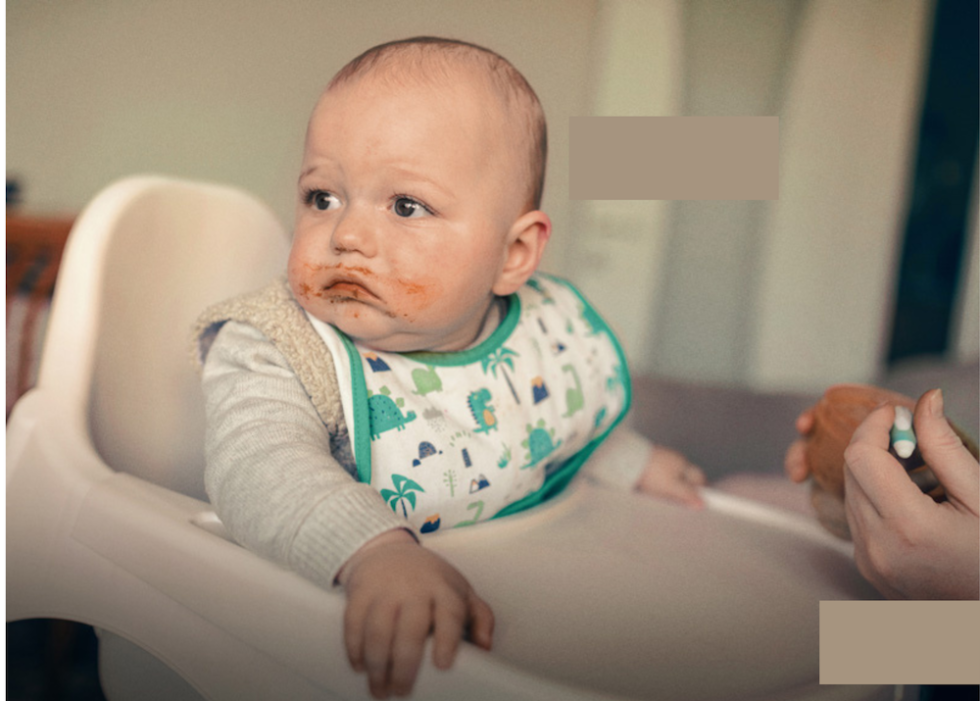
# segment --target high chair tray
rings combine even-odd
[[[874,687],[819,687],[819,601],[880,598],[855,570],[851,546],[828,535],[812,519],[707,489],[707,508],[698,511],[633,494],[624,494],[579,482],[554,504],[472,528],[434,534],[425,543],[451,560],[495,610],[497,625],[493,655],[520,669],[579,687],[631,698],[695,699],[890,698],[892,691]]]

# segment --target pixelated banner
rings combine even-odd
[[[571,117],[570,122],[570,198],[577,200],[775,200],[779,194],[779,117]]]
[[[980,684],[980,601],[821,601],[820,606],[820,684],[901,684],[905,685]]]

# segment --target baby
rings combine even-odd
[[[493,614],[455,567],[421,545],[423,534],[515,513],[556,495],[599,448],[584,470],[594,479],[699,506],[703,474],[678,454],[616,427],[628,409],[630,387],[623,353],[609,329],[584,298],[565,281],[536,273],[552,224],[540,207],[546,159],[545,117],[535,94],[521,74],[501,56],[470,43],[418,37],[375,47],[343,67],[320,97],[309,122],[299,182],[295,227],[286,280],[207,310],[197,330],[207,411],[206,488],[221,519],[240,543],[325,587],[341,584],[347,592],[344,639],[353,668],[367,672],[371,693],[377,698],[410,693],[430,632],[435,666],[448,668],[464,635],[483,649],[492,646]]]

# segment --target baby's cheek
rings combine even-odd
[[[287,281],[294,297],[303,309],[318,317],[317,310],[317,303],[322,295],[320,287],[316,281],[316,267],[303,261],[290,258],[287,269]]]
[[[307,300],[311,297],[314,289],[315,289],[310,278],[310,272],[300,265],[294,265],[291,260],[287,272],[287,279],[294,296],[300,301]]]
[[[434,302],[442,295],[442,287],[437,280],[395,280],[392,289],[392,301],[397,306],[399,315],[409,321],[413,321],[421,314],[431,307]]]

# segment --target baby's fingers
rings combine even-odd
[[[396,696],[404,696],[409,694],[413,688],[424,651],[425,642],[432,624],[430,607],[427,603],[424,605],[408,606],[403,609],[398,619],[396,632],[391,650],[390,689]]]
[[[703,499],[700,493],[698,483],[686,479],[665,484],[662,488],[662,496],[675,501],[692,508],[699,508],[703,506]]]
[[[700,487],[704,485],[706,481],[704,474],[699,468],[681,457],[679,461],[671,465],[657,475],[656,484],[653,489],[653,493],[692,508],[702,508],[703,500],[700,494]]]
[[[495,620],[491,607],[474,594],[470,594],[470,632],[469,637],[472,642],[483,649],[490,650],[492,646],[492,638],[495,624]]]
[[[466,606],[461,600],[455,599],[449,602],[437,603],[434,613],[433,654],[433,661],[438,669],[448,669],[452,664],[465,628],[466,618]]]
[[[344,640],[347,654],[352,668],[357,672],[364,672],[364,622],[367,612],[367,605],[360,600],[350,600],[345,610],[344,621]]]
[[[363,662],[368,678],[370,692],[377,699],[387,698],[389,694],[390,669],[392,646],[396,624],[399,612],[396,606],[376,602],[367,614],[364,629]]]

